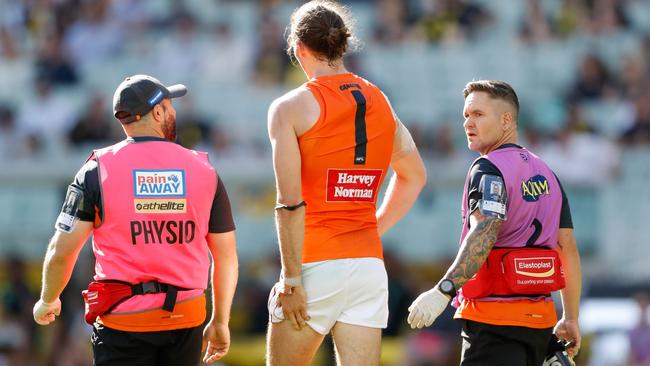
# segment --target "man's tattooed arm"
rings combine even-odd
[[[451,280],[454,284],[457,290],[461,287],[476,273],[486,260],[490,252],[496,241],[499,230],[502,220],[495,217],[482,215],[479,210],[475,210],[471,215],[470,220],[470,229],[460,248],[455,260],[447,272],[444,278]]]

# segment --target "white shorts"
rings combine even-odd
[[[331,260],[302,264],[302,279],[307,297],[307,313],[311,318],[307,323],[317,332],[324,335],[329,333],[333,326],[338,322],[375,328],[386,328],[388,318],[388,282],[384,263],[381,259],[368,257]],[[277,304],[278,294],[274,286],[269,297],[268,308],[271,322],[277,323],[285,320],[281,307]]]

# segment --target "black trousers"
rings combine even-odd
[[[541,366],[547,354],[549,345],[552,335],[552,328],[539,329],[511,326],[500,326],[481,323],[462,319],[462,347],[461,366]]]
[[[194,366],[199,365],[201,354],[202,326],[192,328],[153,332],[130,332],[115,330],[95,323],[91,339],[93,349],[95,366],[175,366],[180,365]]]

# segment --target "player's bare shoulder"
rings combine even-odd
[[[273,101],[269,109],[268,120],[269,118],[269,129],[274,124],[283,123],[289,123],[295,130],[298,136],[310,128],[318,119],[320,115],[320,107],[316,99],[312,93],[307,87],[303,85],[290,91]]]

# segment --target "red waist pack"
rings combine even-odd
[[[528,248],[496,248],[492,249],[486,261],[476,274],[462,288],[463,296],[470,299],[492,296],[531,295],[543,295],[565,288],[565,281],[558,252],[553,249],[526,247]]]
[[[110,281],[92,281],[89,285],[87,290],[82,291],[82,295],[85,303],[85,319],[88,324],[92,325],[98,316],[102,315],[107,313],[122,302],[133,296],[133,292],[131,284],[125,282],[109,280]]]

